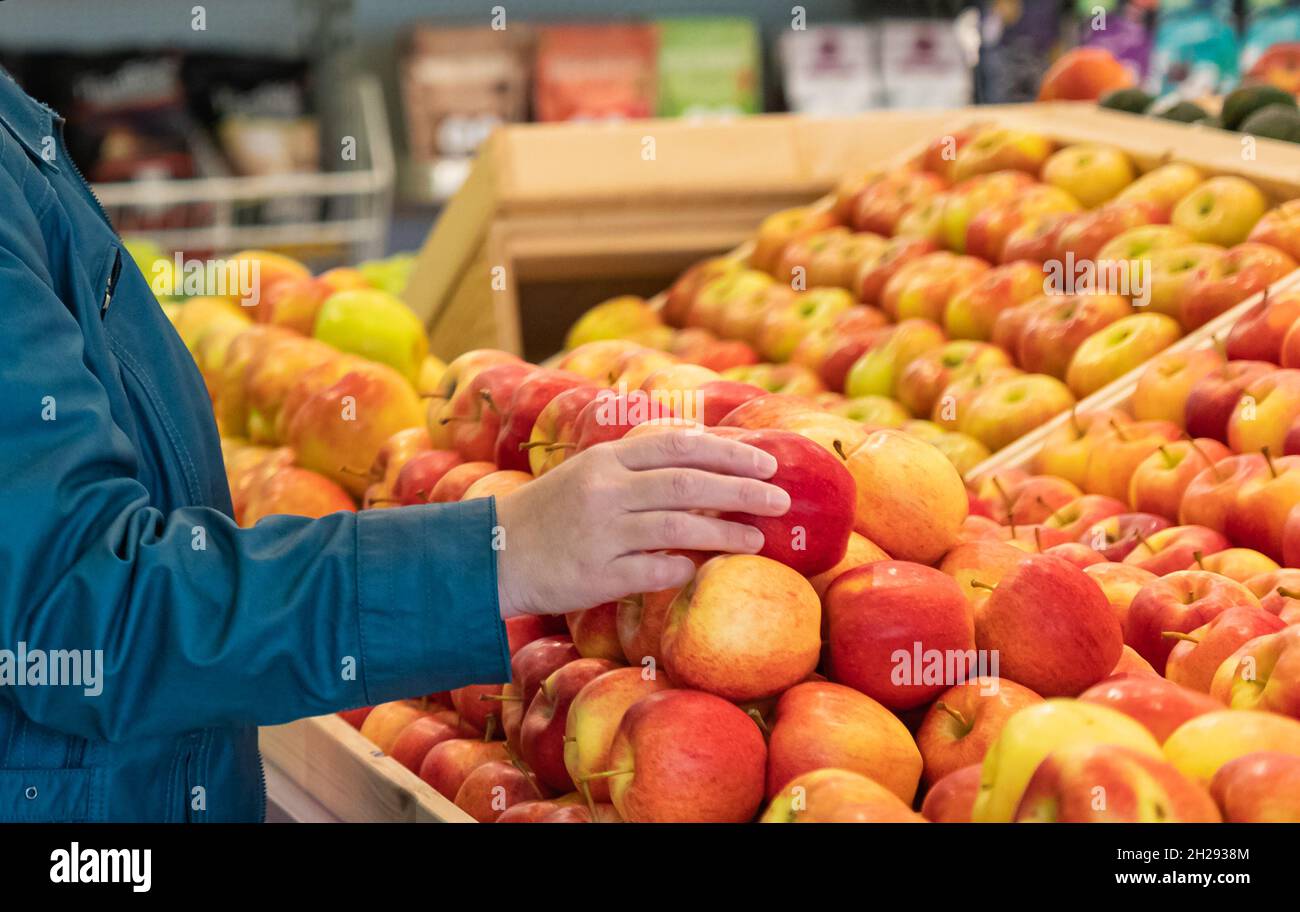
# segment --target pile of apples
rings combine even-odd
[[[595,339],[627,338],[683,354],[732,378],[809,399],[826,411],[918,434],[946,451],[963,471],[1152,357],[1180,337],[1294,270],[1300,251],[1300,203],[1271,210],[1263,192],[1240,176],[1207,177],[1187,163],[1163,164],[1142,175],[1123,150],[1094,143],[1059,148],[1044,135],[986,126],[943,136],[905,167],[848,178],[827,200],[773,214],[741,251],[691,266],[656,303],[625,296],[597,306],[572,327],[570,348]],[[1049,291],[1044,278],[1079,265],[1137,270],[1136,260],[1149,276],[1149,298],[1117,293]]]

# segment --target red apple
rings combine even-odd
[[[890,791],[866,776],[844,769],[822,769],[801,774],[781,787],[760,819],[759,823],[922,823],[927,822]]]
[[[1139,420],[1165,420],[1185,428],[1187,402],[1192,388],[1199,380],[1222,369],[1226,360],[1216,347],[1208,347],[1182,351],[1167,351],[1152,359],[1137,382],[1130,403],[1133,417]]]
[[[608,778],[611,798],[621,817],[629,822],[687,822],[744,823],[753,818],[763,799],[767,748],[758,726],[741,709],[717,696],[692,690],[666,690],[641,698],[625,712],[609,751],[609,770],[616,773]]]
[[[1188,392],[1185,407],[1185,427],[1189,436],[1196,438],[1208,437],[1228,443],[1228,424],[1242,395],[1255,380],[1276,370],[1274,365],[1260,361],[1235,361],[1226,363],[1219,369],[1203,377],[1192,385]]]
[[[1169,680],[1208,695],[1215,675],[1221,664],[1247,642],[1258,636],[1276,632],[1286,626],[1277,616],[1256,605],[1237,605],[1230,607],[1190,633],[1178,634],[1165,666],[1165,675]]]
[[[1120,674],[1101,681],[1079,695],[1078,700],[1105,706],[1123,713],[1137,720],[1161,743],[1176,729],[1191,718],[1221,709],[1222,705],[1205,694],[1160,677],[1143,674]]]
[[[450,450],[426,450],[411,457],[400,470],[393,485],[392,496],[400,505],[411,505],[429,502],[436,485],[448,471],[464,462],[459,454]]]
[[[759,554],[787,565],[805,576],[813,576],[828,570],[844,557],[856,510],[856,492],[854,480],[841,460],[805,436],[787,431],[768,429],[757,430],[729,429],[725,435],[771,454],[777,460],[778,470],[768,481],[786,491],[790,497],[791,508],[780,517],[761,516],[750,513],[722,513],[720,519],[752,525],[764,534],[764,545]]]
[[[1118,621],[1123,629],[1132,600],[1145,585],[1158,577],[1149,571],[1123,563],[1109,562],[1102,562],[1083,568],[1086,575],[1098,583],[1107,598]],[[1125,651],[1131,651],[1126,644]]]
[[[931,787],[927,792],[921,808],[921,815],[933,823],[971,823],[973,807],[979,792],[982,769],[982,763],[977,763],[950,773]]]
[[[1178,517],[1185,491],[1194,479],[1203,471],[1232,454],[1226,446],[1210,437],[1162,444],[1135,468],[1130,481],[1128,501],[1135,511],[1157,514],[1172,520]]]
[[[492,462],[470,462],[457,465],[448,470],[438,481],[430,493],[429,502],[438,503],[458,502],[462,500],[466,491],[478,480],[496,472],[498,467]]]
[[[544,797],[529,775],[508,762],[499,760],[485,763],[477,767],[466,776],[455,796],[454,803],[481,824],[496,822],[502,813],[515,804]]]
[[[1173,764],[1121,745],[1083,743],[1058,748],[1046,756],[1028,782],[1013,818],[1016,822],[1111,823],[1219,823],[1219,811],[1205,786],[1186,778]]]
[[[1300,823],[1300,756],[1281,752],[1261,751],[1237,757],[1220,767],[1209,784],[1211,793],[1222,811],[1224,821],[1230,823]]]
[[[524,471],[531,471],[528,452],[523,447],[529,440],[538,417],[547,404],[560,393],[568,389],[591,385],[590,381],[578,374],[555,370],[543,369],[535,371],[520,382],[500,419],[500,428],[491,457],[501,469]]]
[[[771,797],[798,775],[824,768],[842,768],[868,776],[909,804],[913,801],[922,770],[922,757],[909,731],[896,716],[875,700],[851,688],[828,682],[804,682],[789,689],[778,701],[770,733],[766,793]]]
[[[964,767],[981,763],[1008,718],[1023,707],[1043,701],[1037,693],[1010,680],[993,677],[979,677],[959,684],[942,693],[926,712],[917,731],[916,739],[924,761],[924,781],[933,786]]]
[[[1247,480],[1267,473],[1267,462],[1260,453],[1252,453],[1227,457],[1204,469],[1190,482],[1184,492],[1179,511],[1179,521],[1186,525],[1197,525],[1220,531],[1226,530],[1228,515],[1234,504],[1238,491]]]
[[[1261,710],[1300,720],[1300,625],[1291,625],[1277,631],[1261,635],[1246,642],[1222,662],[1212,678],[1210,695],[1235,710]]]
[[[509,761],[505,742],[476,739],[457,738],[439,743],[427,752],[418,772],[419,777],[434,789],[450,799],[454,799],[465,780],[473,770],[484,764],[496,761]]]
[[[851,686],[893,709],[908,709],[923,705],[956,682],[945,677],[945,656],[973,654],[974,636],[969,605],[958,584],[941,570],[903,561],[879,561],[853,569],[840,576],[828,590],[825,598],[830,650],[830,677],[837,682]],[[940,666],[938,675],[931,666],[936,655]],[[963,673],[972,677],[977,672],[972,667]]]
[[[1245,586],[1220,575],[1198,570],[1184,570],[1170,573],[1150,583],[1140,591],[1131,604],[1124,632],[1124,640],[1156,669],[1162,671],[1176,642],[1167,632],[1189,634],[1231,607],[1240,605],[1258,607],[1260,603]]]
[[[586,684],[601,675],[616,668],[616,663],[603,659],[584,658],[571,661],[554,672],[545,680],[530,703],[522,721],[519,736],[520,755],[544,786],[560,792],[570,791],[575,787],[564,763],[565,731],[570,704]]]
[[[1203,325],[1253,295],[1266,290],[1270,284],[1293,271],[1297,266],[1290,256],[1269,245],[1247,242],[1236,245],[1196,270],[1188,281],[1178,318],[1187,331]],[[1236,357],[1229,351],[1229,358]]]
[[[1095,550],[1105,561],[1121,562],[1139,544],[1140,540],[1170,526],[1170,521],[1161,516],[1148,513],[1122,513],[1101,520],[1086,528],[1079,536],[1079,542]]]
[[[1141,539],[1136,547],[1124,558],[1124,562],[1149,570],[1159,576],[1185,569],[1195,561],[1197,554],[1207,556],[1230,547],[1230,543],[1222,534],[1203,526],[1184,525],[1169,527]]]
[[[608,780],[599,774],[608,769],[610,749],[618,727],[627,710],[644,696],[672,687],[667,676],[641,667],[614,669],[591,680],[572,698],[566,715],[563,748],[564,768],[578,790],[597,802],[609,801]]]
[[[1045,696],[1072,696],[1107,675],[1119,659],[1123,644],[1120,626],[1101,587],[1077,567],[1055,556],[1029,554],[997,583],[985,604],[977,611],[975,619],[976,645],[982,650],[996,650],[1000,657],[1000,674]]]
[[[1300,318],[1300,293],[1293,291],[1285,291],[1270,297],[1266,296],[1237,321],[1229,332],[1225,347],[1226,356],[1232,360],[1265,361],[1280,365],[1283,341],[1290,329]]]
[[[717,556],[700,567],[693,580],[674,597],[661,638],[661,650],[668,675],[677,683],[739,701],[769,697],[806,678],[816,667],[820,652],[821,604],[808,581],[786,565],[757,555],[734,555]]]
[[[388,754],[414,773],[418,772],[427,753],[437,744],[460,737],[460,733],[456,728],[429,716],[424,716],[415,720],[402,729]]]

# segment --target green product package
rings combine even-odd
[[[760,39],[752,20],[735,17],[693,17],[657,21],[660,37],[658,64],[659,76],[659,116],[711,116],[756,113],[761,110],[761,78]]]

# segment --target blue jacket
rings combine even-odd
[[[497,600],[493,501],[339,514],[316,520],[276,516],[244,530],[234,524],[216,430],[200,374],[66,152],[59,117],[26,96],[0,69],[0,685],[0,821],[258,821],[266,810],[256,726],[480,682],[509,680],[508,653]],[[103,659],[99,688],[65,683],[90,680],[95,655]],[[78,678],[72,651],[88,661]]]

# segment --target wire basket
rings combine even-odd
[[[382,91],[378,79],[365,74],[352,77],[336,112],[330,112],[340,137],[355,139],[355,158],[340,161],[338,170],[261,176],[221,176],[190,179],[144,179],[95,185],[94,190],[116,226],[125,233],[145,235],[165,249],[193,255],[217,255],[250,248],[277,250],[316,263],[354,263],[384,255],[392,210],[395,172],[393,151]]]

